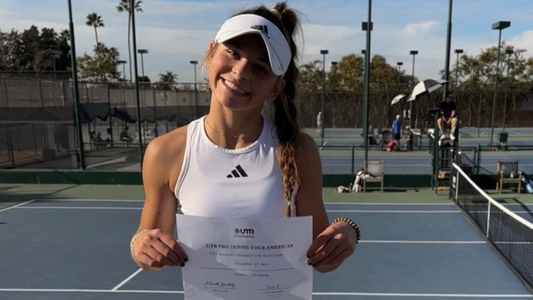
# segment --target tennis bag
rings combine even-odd
[[[527,174],[524,172],[522,172],[522,192],[526,193],[533,194],[533,179],[529,178]]]

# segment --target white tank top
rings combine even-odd
[[[245,148],[233,150],[220,147],[213,143],[206,135],[204,125],[205,116],[188,124],[186,149],[182,167],[174,192],[183,214],[188,215],[212,217],[249,218],[277,218],[284,217],[287,209],[287,202],[284,198],[284,191],[281,171],[277,158],[276,149],[278,142],[274,124],[267,118],[263,116],[264,124],[260,137],[252,144]]]

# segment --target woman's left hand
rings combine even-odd
[[[317,267],[331,265],[333,269],[337,267],[354,252],[356,246],[357,234],[352,226],[345,222],[339,222],[329,226],[314,240],[307,253],[308,260],[308,264]]]

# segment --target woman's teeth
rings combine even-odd
[[[227,80],[224,79],[224,82],[227,87],[236,92],[242,95],[245,95],[246,93],[246,92],[235,85],[231,82]]]

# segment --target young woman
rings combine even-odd
[[[279,218],[293,216],[313,216],[313,242],[307,253],[308,263],[321,273],[334,270],[353,253],[359,237],[359,228],[348,218],[337,219],[330,226],[322,200],[322,178],[320,157],[314,140],[300,131],[296,119],[295,95],[298,70],[296,65],[297,47],[293,38],[300,26],[297,14],[284,3],[277,3],[273,9],[260,6],[242,12],[225,21],[204,58],[211,94],[210,114],[155,139],[149,144],[144,158],[143,179],[146,198],[138,230],[131,240],[130,247],[133,260],[145,270],[155,271],[167,266],[184,266],[188,259],[180,244],[172,236],[175,225],[175,217],[178,201],[184,214],[211,217]],[[274,121],[261,114],[264,104],[275,106]]]

